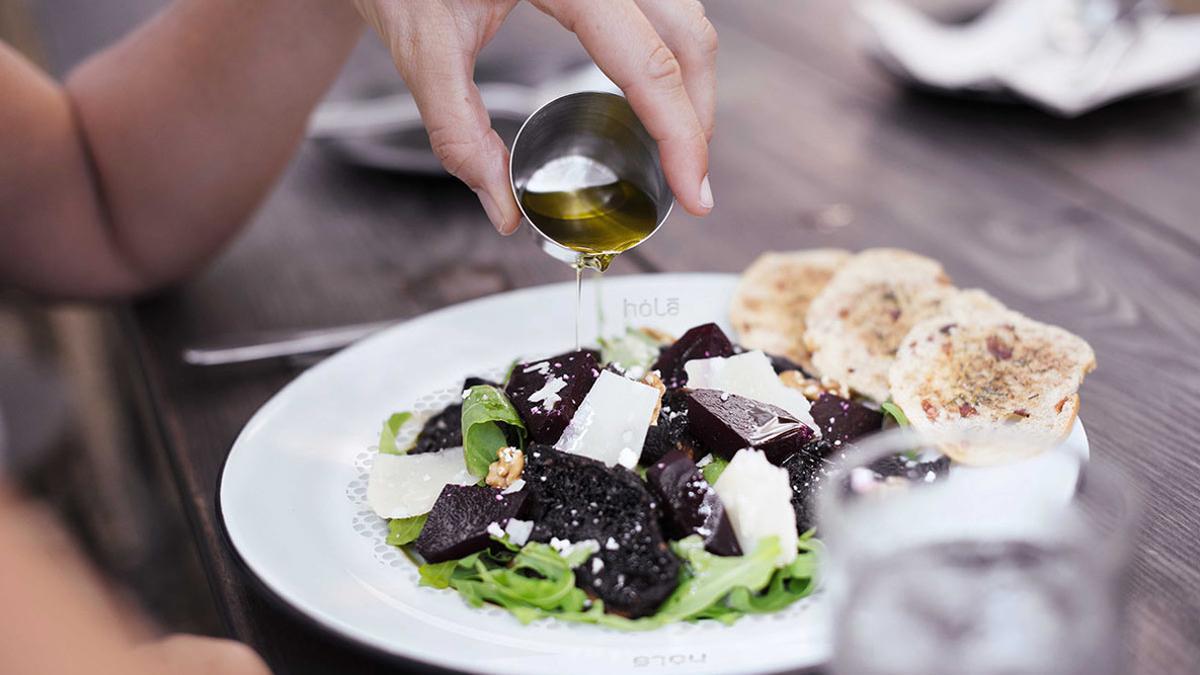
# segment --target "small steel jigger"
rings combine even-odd
[[[510,179],[514,196],[542,249],[554,258],[572,265],[578,264],[581,254],[552,239],[542,231],[521,203],[521,195],[534,174],[553,162],[563,166],[568,179],[577,176],[581,182],[597,171],[629,181],[649,195],[656,208],[656,226],[646,239],[659,229],[671,211],[674,199],[662,170],[657,145],[623,96],[601,92],[581,92],[560,97],[542,106],[525,121],[513,142],[510,161]]]

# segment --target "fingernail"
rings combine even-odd
[[[714,201],[710,183],[709,176],[706,174],[701,183],[699,199],[701,206],[707,209],[711,209],[714,205]]]
[[[504,226],[503,215],[498,205],[486,191],[478,191],[477,195],[490,221],[495,229],[502,234],[508,234],[505,230]]]

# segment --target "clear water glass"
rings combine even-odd
[[[1071,469],[1038,481],[1011,465],[1000,470],[951,468],[946,475],[924,470],[947,442],[1025,442],[1018,439],[933,439],[905,429],[874,436],[849,452],[819,495],[821,534],[828,548],[826,585],[833,606],[835,642],[832,672],[860,675],[892,674],[1019,675],[1031,674],[1098,675],[1124,673],[1122,634],[1124,583],[1132,546],[1135,501],[1122,475],[1097,462],[1081,463],[1062,452]],[[878,470],[884,461],[912,465],[906,476],[883,478]],[[1052,467],[1055,463],[1042,461],[1034,466]]]

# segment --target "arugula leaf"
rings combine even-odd
[[[708,609],[736,589],[747,589],[747,593],[757,593],[770,583],[781,548],[776,537],[763,538],[750,555],[727,557],[714,555],[704,550],[703,540],[696,535],[672,544],[672,549],[687,564],[688,576],[665,602],[654,616],[662,623],[692,618]]]
[[[439,589],[449,588],[452,575],[454,571],[462,561],[458,560],[453,560],[440,563],[427,563],[420,566],[418,570],[420,578],[421,585]]]
[[[881,403],[881,411],[887,416],[892,418],[898,426],[904,427],[910,425],[908,418],[900,407],[890,400]]]
[[[711,461],[701,469],[705,481],[714,486],[718,479],[730,462],[723,458],[714,455]]]
[[[496,460],[498,450],[507,445],[503,425],[507,424],[518,430],[519,445],[524,446],[525,428],[516,410],[503,392],[491,385],[476,385],[469,389],[463,403],[462,418],[465,460],[469,473],[481,478],[486,476],[490,464]]]
[[[389,532],[386,541],[389,545],[398,546],[403,546],[413,542],[418,538],[428,518],[428,513],[410,517],[391,519],[388,524]]]
[[[501,381],[502,385],[506,385],[510,382],[512,375],[516,368],[521,362],[521,358],[516,358],[509,364]]]
[[[385,421],[381,432],[378,446],[380,453],[400,455],[406,453],[408,449],[401,449],[396,446],[396,438],[402,426],[413,417],[412,413],[407,411],[394,413]]]
[[[659,356],[659,343],[642,331],[632,328],[627,328],[626,334],[608,339],[602,338],[598,340],[601,347],[601,361],[606,364],[615,364],[625,371],[635,367],[649,370]]]

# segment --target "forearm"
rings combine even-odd
[[[86,62],[69,75],[59,107],[72,126],[55,138],[63,153],[47,156],[66,165],[29,172],[40,181],[27,189],[52,194],[61,205],[38,204],[26,212],[49,216],[22,236],[34,258],[19,283],[53,294],[94,297],[136,292],[177,279],[207,261],[242,225],[291,156],[311,109],[337,73],[360,32],[360,19],[347,0],[179,0],[119,43]],[[76,266],[76,271],[46,271],[45,266]]]

